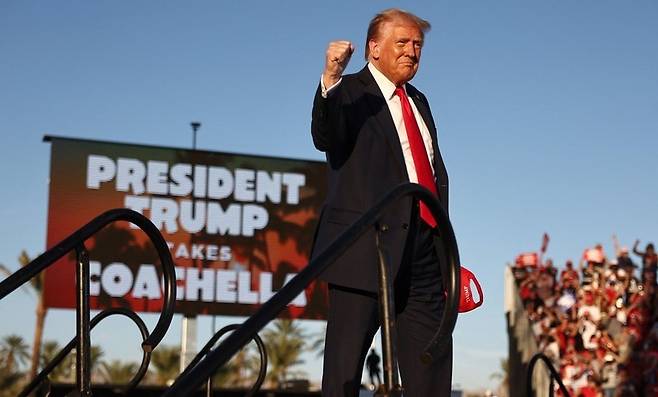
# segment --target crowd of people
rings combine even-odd
[[[563,382],[573,397],[599,397],[658,396],[658,297],[656,279],[658,256],[652,243],[647,244],[642,251],[638,240],[632,250],[635,257],[614,238],[615,256],[608,259],[601,244],[585,250],[577,266],[569,259],[560,272],[549,259],[542,261],[537,254],[520,255],[513,267],[513,273],[540,350],[550,358],[560,372]]]

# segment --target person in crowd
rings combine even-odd
[[[621,246],[616,235],[613,235],[612,238],[614,243],[616,256],[616,264],[619,268],[623,269],[632,276],[634,276],[634,270],[637,266],[632,260],[629,255],[629,250],[627,246]]]
[[[581,265],[586,262],[591,263],[598,267],[603,266],[607,261],[607,259],[601,244],[597,244],[594,248],[589,248],[584,250],[580,263]]]
[[[614,395],[614,397],[640,397],[636,387],[631,380],[632,379],[629,372],[627,365],[623,364],[618,364],[618,371],[617,375],[618,379],[618,386]]]
[[[602,383],[601,385],[604,397],[614,397],[615,390],[617,386],[617,363],[613,360],[606,360],[604,365],[602,369]]]
[[[633,248],[633,252],[637,255],[641,257],[642,263],[642,280],[644,283],[645,278],[648,273],[652,274],[654,281],[656,278],[656,271],[658,267],[658,255],[655,250],[654,243],[649,243],[647,244],[644,252],[637,250],[640,242],[639,239],[635,241]]]
[[[586,397],[598,397],[598,389],[594,381],[594,377],[590,374],[588,375],[587,376],[586,385],[580,389],[580,391],[579,396]]]
[[[560,278],[560,282],[564,288],[571,288],[575,290],[579,287],[580,279],[578,273],[573,267],[573,263],[571,260],[567,260],[565,265],[566,269],[562,271]]]
[[[596,339],[597,325],[591,318],[589,312],[585,311],[582,317],[579,321],[578,329],[582,339],[584,348],[588,350],[593,351],[598,348],[598,340]]]
[[[528,275],[528,269],[522,262],[518,261],[517,260],[512,268],[512,273],[517,283],[519,283],[525,280]]]
[[[381,384],[381,380],[380,373],[381,372],[380,365],[380,360],[381,362],[380,356],[376,353],[375,349],[372,349],[366,359],[366,367],[368,371],[369,375],[370,381],[374,388]]]
[[[546,274],[547,276],[551,278],[553,286],[554,285],[555,285],[557,281],[557,276],[558,270],[554,267],[553,260],[549,258],[544,263],[539,269],[542,274]]]

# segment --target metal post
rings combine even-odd
[[[180,370],[182,373],[195,356],[197,352],[196,343],[197,345],[197,317],[192,314],[185,314],[182,321],[181,348]],[[197,131],[201,126],[200,122],[193,121],[190,124],[193,133],[192,150],[196,150]],[[193,156],[192,165],[192,178],[194,178],[195,161]],[[193,201],[192,208],[192,214],[194,215],[195,208],[194,199],[191,195]],[[192,235],[192,242],[193,242],[196,235]],[[196,259],[193,260],[193,265],[196,265]]]
[[[192,361],[197,353],[197,317],[193,315],[184,315],[182,321],[181,347],[180,368],[182,373]]]
[[[212,397],[213,391],[212,392],[213,386],[213,376],[209,377],[207,382],[206,389],[207,390],[206,395],[208,397]],[[211,335],[215,335],[216,331],[216,317],[213,313],[210,318],[212,318],[211,325],[212,330]],[[215,289],[216,287],[217,281],[215,277],[214,283],[215,281]]]
[[[207,381],[206,392],[206,396],[208,397],[212,397],[213,391],[212,392],[213,384],[213,378],[211,377],[209,377]]]
[[[375,234],[379,260],[379,288],[378,292],[382,342],[383,364],[384,369],[383,374],[383,384],[374,396],[396,397],[402,395],[402,388],[399,381],[398,374],[398,367],[396,345],[392,342],[396,339],[395,330],[395,312],[393,294],[393,290],[390,278],[390,270],[389,261],[382,244],[382,233],[388,229],[388,225],[376,225],[376,234]]]
[[[190,124],[192,128],[193,132],[193,144],[192,149],[195,150],[196,150],[196,138],[198,129],[201,127],[201,123],[199,122],[191,122]]]
[[[80,396],[91,396],[90,339],[90,317],[89,298],[90,282],[89,259],[87,250],[83,242],[76,247],[77,261],[76,284],[77,293],[76,298],[76,327],[77,335],[76,358],[76,385]]]

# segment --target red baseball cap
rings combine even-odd
[[[471,311],[481,306],[483,302],[484,298],[481,286],[473,273],[462,265],[461,270],[461,284],[460,293],[459,312],[463,313]],[[474,299],[473,292],[471,286],[473,284],[477,290],[477,294],[480,299],[476,302]]]

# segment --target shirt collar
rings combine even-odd
[[[374,78],[382,93],[386,100],[389,100],[395,96],[395,92],[396,86],[380,71],[371,63],[367,64],[369,70]],[[406,94],[406,83],[402,86]]]

